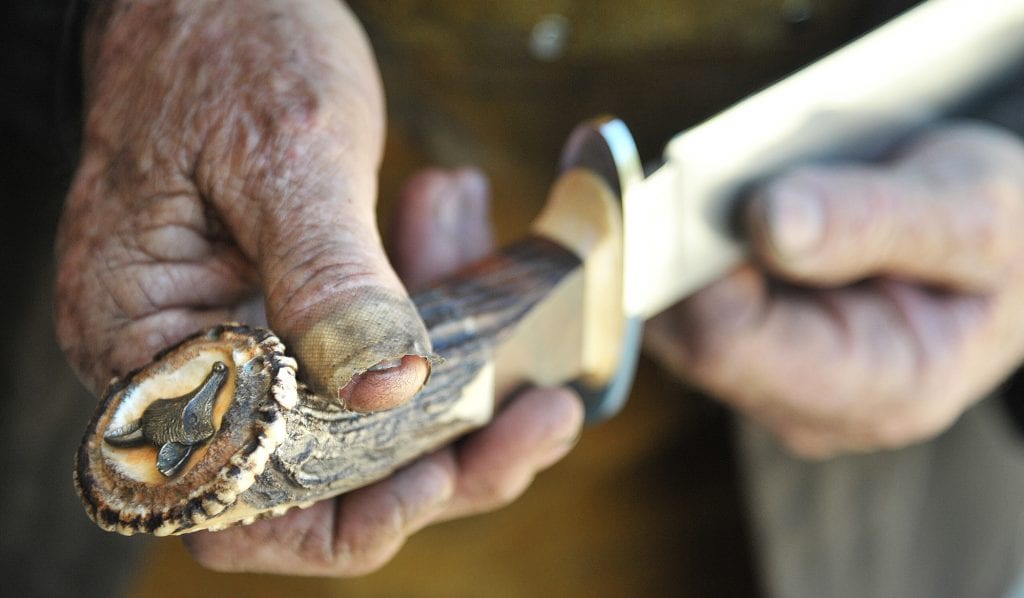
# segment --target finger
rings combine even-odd
[[[104,173],[88,168],[93,161],[85,161],[69,196],[60,229],[58,249],[58,274],[55,280],[54,313],[58,340],[86,384],[97,393],[112,379],[143,365],[153,354],[206,326],[238,319],[253,306],[263,312],[257,297],[258,276],[247,258],[225,240],[197,197],[189,194],[171,194],[148,197],[132,210],[122,189],[111,190],[103,181]],[[250,317],[241,321],[259,323]]]
[[[879,434],[873,432],[870,428],[854,426],[849,422],[817,417],[809,417],[791,408],[782,401],[775,402],[766,401],[747,410],[746,416],[759,423],[772,432],[780,444],[792,455],[801,459],[820,461],[842,454],[874,451],[890,447],[885,444]]]
[[[268,322],[298,357],[301,378],[320,396],[343,399],[349,408],[361,411],[386,409],[409,399],[422,385],[428,373],[429,340],[418,316],[384,254],[375,221],[376,177],[383,149],[384,109],[379,75],[369,42],[355,19],[339,4],[292,11],[273,31],[256,31],[256,36],[302,35],[315,52],[292,51],[287,62],[258,69],[258,75],[240,79],[231,96],[237,104],[210,121],[194,171],[199,189],[257,269],[265,297]]]
[[[845,337],[847,332],[828,303],[797,294],[780,298],[778,291],[768,289],[759,273],[747,267],[712,285],[681,304],[679,309],[652,323],[652,345],[661,359],[675,360],[674,369],[688,373],[690,379],[748,412],[763,408],[765,403],[779,401],[780,394],[794,405],[813,404],[815,397],[829,397],[831,389],[823,387],[810,370],[815,363],[843,363],[846,368],[852,367],[845,352],[848,346]]]
[[[492,510],[508,504],[524,491],[537,473],[563,457],[574,446],[582,428],[583,416],[582,402],[571,390],[560,388],[528,390],[508,404],[490,425],[467,438],[457,449],[458,476],[456,489],[449,505],[443,514],[443,518],[452,518]]]
[[[463,169],[450,172],[432,169],[420,172],[409,181],[396,208],[393,235],[393,257],[397,272],[409,288],[419,288],[485,256],[493,247],[493,235],[489,217],[489,202],[487,182],[481,173],[472,169]]]
[[[390,408],[410,398],[423,384],[429,369],[424,357],[430,354],[430,344],[426,331],[405,291],[389,265],[377,234],[372,208],[375,191],[372,185],[354,185],[351,180],[317,172],[299,185],[300,198],[265,215],[261,246],[267,248],[260,262],[266,293],[268,321],[294,349],[311,385],[320,395],[341,397],[351,410],[370,411]]]
[[[810,291],[791,288],[767,288],[764,277],[752,268],[744,268],[700,292],[649,324],[648,347],[668,366],[774,431],[797,455],[818,458],[842,452],[898,447],[934,434],[951,423],[973,389],[962,381],[965,341],[987,316],[983,299],[933,291],[900,282],[882,280],[837,290]]]
[[[664,367],[681,379],[701,384],[708,380],[732,377],[733,363],[741,363],[730,345],[732,339],[745,339],[748,331],[760,329],[770,301],[768,283],[764,273],[748,265],[737,270],[648,321],[645,326],[644,347]]]
[[[823,427],[821,411],[826,401],[838,402],[827,377],[838,367],[857,367],[841,354],[843,346],[830,314],[821,304],[811,301],[790,302],[791,309],[778,310],[778,295],[769,288],[762,273],[747,266],[717,282],[649,322],[644,342],[651,354],[676,375],[701,387],[768,429],[793,453],[803,458],[822,458],[830,454],[830,447],[817,432]]]
[[[383,99],[371,47],[354,17],[339,4],[296,5],[285,17],[257,10],[245,22],[215,11],[165,42],[172,49],[147,52],[166,58],[157,70],[164,74],[139,88],[136,60],[113,61],[122,68],[109,69],[112,109],[98,102],[89,111],[100,142],[87,148],[123,197],[112,210],[96,210],[104,221],[119,222],[122,213],[147,209],[153,198],[188,195],[202,207],[201,214],[227,232],[212,245],[236,245],[264,293],[268,320],[301,359],[303,377],[320,394],[343,397],[354,410],[383,409],[409,398],[423,382],[429,367],[422,358],[405,359],[430,353],[425,331],[382,252],[373,217],[375,179],[383,144]],[[170,302],[149,292],[161,292],[160,285],[134,274],[120,277],[107,321],[93,325],[102,332],[117,330],[113,344],[89,336],[83,344],[73,337],[65,346],[83,345],[116,371],[136,359],[151,338],[195,331],[195,327],[235,312],[219,301],[245,300],[238,291],[211,297],[198,306],[189,298]],[[223,44],[199,43],[210,31],[241,26],[262,43],[245,45],[229,35]],[[276,60],[275,44],[293,41],[299,35],[313,51],[287,51],[287,60]],[[109,243],[110,226],[99,229],[98,240],[80,239],[76,249],[86,251]],[[170,285],[187,291],[219,286],[177,276]],[[66,288],[67,303],[93,300],[71,281]],[[119,343],[120,332],[131,326],[130,338],[141,343]],[[149,41],[135,28],[124,26],[124,35]],[[138,323],[139,303],[155,320]],[[77,325],[83,319],[72,313],[60,321]],[[120,97],[131,98],[127,110],[118,109]],[[136,355],[110,355],[122,346]],[[205,69],[196,70],[193,58],[201,56]],[[217,300],[210,313],[193,313]],[[63,324],[62,338],[77,336]],[[206,269],[209,279],[222,274]],[[173,89],[160,86],[173,79]]]
[[[488,428],[479,432],[456,453],[452,446],[431,454],[383,481],[352,492],[338,499],[319,502],[307,509],[295,509],[284,516],[218,532],[201,532],[185,536],[185,544],[196,560],[205,567],[221,571],[253,571],[294,575],[351,576],[371,572],[390,560],[408,536],[433,521],[500,507],[521,493],[536,472],[562,457],[573,445],[582,424],[582,405],[571,391],[534,389],[514,400]]]
[[[450,500],[454,487],[454,464],[449,449],[424,458],[379,483],[352,492],[341,498],[319,502],[307,509],[291,511],[283,517],[217,532],[201,532],[187,536],[184,542],[196,560],[205,567],[222,571],[252,571],[293,575],[352,576],[368,573],[385,564],[399,549],[407,537],[434,519]]]
[[[804,167],[779,178],[757,193],[748,204],[745,217],[755,254],[776,272],[794,281],[821,286],[836,286],[876,275],[889,274],[964,290],[984,290],[999,281],[1019,243],[1015,225],[1024,215],[1024,152],[1019,142],[993,132],[959,128],[934,135],[914,148],[889,169],[846,166]]]
[[[283,115],[260,160],[248,168],[235,168],[248,175],[235,192],[228,183],[210,183],[223,217],[237,234],[240,245],[257,265],[264,290],[269,324],[295,353],[301,366],[300,375],[320,396],[337,397],[350,409],[366,412],[387,409],[408,400],[420,389],[428,374],[429,338],[412,304],[384,254],[375,222],[376,171],[380,155],[380,107],[368,106],[366,99],[358,103],[343,103],[322,115],[312,107],[313,115]],[[331,120],[330,125],[315,126],[321,119]],[[207,182],[213,175],[203,172],[199,177]]]

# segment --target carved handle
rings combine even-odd
[[[315,397],[301,397],[297,408],[285,413],[288,438],[271,458],[271,465],[239,499],[263,511],[285,505],[306,504],[351,490],[387,476],[400,466],[451,441],[455,437],[490,421],[493,404],[493,359],[495,346],[541,301],[582,262],[575,255],[549,240],[532,236],[504,250],[435,288],[417,294],[412,298],[429,332],[435,352],[444,359],[433,368],[431,379],[412,401],[389,411],[369,414],[352,413]]]
[[[528,237],[434,288],[415,295],[414,301],[429,331],[436,352],[443,360],[435,365],[430,382],[411,402],[390,411],[368,414],[353,413],[295,383],[295,362],[284,354],[284,347],[269,331],[229,325],[211,328],[156,356],[154,362],[111,385],[87,431],[78,455],[75,480],[87,512],[101,528],[126,534],[145,532],[162,535],[221,528],[283,513],[290,507],[306,505],[379,480],[407,462],[490,420],[495,389],[493,360],[498,343],[582,268],[580,259],[559,245],[540,237]],[[205,381],[226,364],[232,375],[217,388],[218,396],[208,418],[216,429],[211,438],[188,446],[179,441],[189,435],[166,432],[143,437],[139,423],[147,412],[163,413],[195,404]],[[168,453],[182,461],[176,470],[158,467]],[[123,441],[128,435],[139,440],[133,444]]]

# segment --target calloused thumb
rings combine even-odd
[[[305,180],[301,202],[281,202],[291,209],[265,209],[261,219],[258,264],[265,294],[268,322],[295,354],[300,364],[300,378],[322,397],[340,399],[348,408],[358,411],[386,410],[407,401],[421,388],[429,375],[431,347],[427,332],[410,299],[388,263],[376,227],[372,198],[376,190],[371,178],[357,179],[328,176]]]
[[[378,242],[360,243],[323,232],[330,239],[319,236],[318,250],[311,254],[305,251],[285,252],[271,260],[266,269],[267,309],[269,322],[292,349],[299,361],[304,380],[320,396],[340,398],[348,408],[359,411],[374,411],[393,407],[411,398],[423,385],[429,372],[430,341],[422,322],[404,290],[394,277]]]

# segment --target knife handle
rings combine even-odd
[[[237,325],[219,325],[159,354],[154,362],[111,384],[87,430],[76,461],[75,482],[88,514],[101,528],[122,533],[178,534],[247,523],[322,500],[381,479],[403,465],[490,421],[495,400],[526,384],[550,385],[581,378],[597,383],[614,372],[618,329],[603,310],[621,308],[621,232],[614,197],[599,177],[582,171],[570,171],[560,179],[532,234],[432,288],[413,295],[414,302],[427,327],[436,353],[441,357],[427,385],[409,402],[387,412],[355,413],[295,382],[296,363],[270,331]],[[214,434],[209,441],[172,454],[186,454],[184,464],[170,477],[159,473],[155,463],[165,448],[143,443],[126,446],[104,440],[131,428],[148,406],[163,397],[185,395],[224,363],[231,370],[214,406]]]

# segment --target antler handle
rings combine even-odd
[[[204,529],[214,530],[280,514],[376,481],[421,455],[490,420],[495,399],[525,383],[552,384],[583,376],[599,381],[613,370],[618,330],[599,312],[621,304],[621,288],[613,284],[620,264],[621,227],[614,197],[600,178],[582,171],[571,171],[561,178],[535,228],[538,233],[510,246],[439,285],[412,297],[440,359],[434,366],[430,381],[410,402],[389,411],[370,413],[349,412],[332,397],[319,396],[295,380],[298,365],[271,331],[239,325],[221,325],[195,335],[156,356],[152,363],[112,382],[87,430],[76,458],[75,483],[89,516],[103,529],[123,533],[181,534]]]
[[[238,325],[221,325],[189,338],[156,356],[154,362],[113,383],[103,399],[79,450],[75,481],[88,513],[101,528],[126,534],[145,532],[162,535],[220,528],[282,513],[292,506],[304,506],[381,479],[400,466],[490,419],[494,384],[493,349],[529,311],[582,264],[574,254],[547,239],[530,236],[436,287],[413,296],[441,361],[434,366],[430,382],[412,401],[390,411],[365,414],[346,410],[334,399],[317,396],[295,380],[296,362],[284,354],[284,346],[270,331]],[[164,437],[141,438],[127,443],[121,439],[151,413],[167,411],[208,387],[210,377],[227,366],[229,376],[220,386],[212,412],[213,439],[190,446]],[[169,475],[160,465],[168,446],[186,446],[185,462]]]

